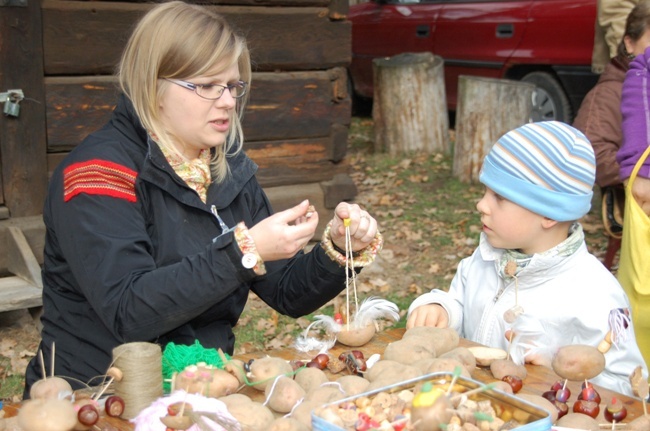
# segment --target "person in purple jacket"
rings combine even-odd
[[[631,63],[624,82],[621,103],[623,138],[623,143],[617,154],[617,160],[620,166],[620,177],[626,185],[636,163],[650,143],[650,48],[647,48],[644,53],[637,56]],[[650,160],[645,160],[632,187],[632,194],[646,214],[650,215]]]

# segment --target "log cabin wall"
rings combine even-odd
[[[352,199],[356,193],[353,183],[339,179],[348,175],[345,159],[352,101],[348,92],[346,68],[351,59],[351,24],[347,20],[348,0],[217,0],[200,3],[222,14],[246,34],[251,51],[254,71],[249,102],[244,115],[245,152],[260,166],[258,179],[269,195],[276,210],[283,209],[305,198],[315,201],[318,209],[331,210],[332,194],[339,198]],[[139,18],[152,7],[153,3],[116,1],[24,0],[0,0],[0,92],[21,88],[25,95],[18,118],[0,116],[0,244],[4,235],[2,218],[13,226],[23,216],[31,227],[41,214],[49,175],[56,166],[85,136],[105,123],[115,105],[117,92],[116,81],[112,75],[131,30]],[[40,235],[30,231],[27,235],[37,257],[41,257]],[[0,276],[7,259],[0,246]]]

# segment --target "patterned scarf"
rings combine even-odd
[[[498,271],[500,276],[505,279],[518,275],[519,272],[529,264],[534,255],[528,255],[516,250],[507,249],[502,255],[498,264]],[[584,241],[584,234],[582,226],[576,222],[571,225],[568,238],[556,246],[538,255],[542,256],[569,256],[576,252]],[[514,271],[510,270],[506,271],[506,267],[511,261],[517,265]]]
[[[200,151],[198,158],[191,160],[186,160],[179,156],[172,153],[164,147],[159,145],[166,159],[177,174],[182,179],[194,190],[195,190],[203,202],[206,203],[207,197],[207,190],[211,182],[210,162],[211,158],[210,150],[206,149]]]

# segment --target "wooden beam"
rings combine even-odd
[[[304,70],[321,69],[348,65],[351,60],[351,22],[344,20],[331,20],[329,9],[321,7],[282,7],[208,6],[223,15],[246,34],[255,66],[257,71],[288,70]],[[43,38],[45,50],[45,74],[53,75],[111,74],[115,68],[127,39],[134,25],[153,5],[149,3],[97,2],[54,0],[44,0],[42,4],[43,18]],[[279,29],[291,29],[286,32]]]
[[[18,276],[38,287],[42,288],[41,268],[32,251],[22,230],[17,227],[13,226],[7,228],[6,243],[6,251],[8,258],[8,271]]]

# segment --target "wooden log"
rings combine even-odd
[[[535,86],[526,82],[469,76],[460,76],[459,80],[457,112],[456,117],[456,138],[452,173],[455,177],[464,182],[478,181],[481,166],[484,158],[496,140],[507,132],[530,121],[530,116],[532,112],[532,96]]]
[[[22,89],[26,99],[19,103],[20,109],[18,117],[8,117],[0,114],[0,145],[2,184],[0,190],[4,197],[4,204],[12,217],[35,215],[41,213],[47,185],[45,105],[44,104],[42,31],[40,1],[27,1],[25,7],[1,7],[0,16],[0,92],[5,92],[10,89]]]
[[[449,152],[449,121],[445,95],[444,78],[444,63],[442,58],[428,53],[411,53],[401,54],[390,58],[373,60],[374,87],[373,112],[375,135],[375,151],[386,151],[392,154],[422,151],[431,153],[438,152]]]
[[[246,141],[306,138],[329,136],[333,126],[343,134],[342,138],[347,140],[347,126],[350,122],[351,110],[351,98],[347,91],[347,76],[344,67],[321,71],[270,73],[255,73],[252,82],[251,97],[246,107],[243,124]],[[118,92],[115,78],[110,76],[82,76],[78,77],[53,77],[45,79],[47,118],[48,152],[66,152],[78,145],[87,135],[101,127],[108,120],[115,105]],[[337,162],[344,157],[347,143],[338,138],[328,157]]]
[[[351,60],[351,23],[346,20],[331,20],[329,9],[321,7],[280,7],[206,6],[221,14],[245,33],[252,53],[252,59],[257,71],[290,70],[311,70],[347,66]],[[148,3],[97,2],[54,0],[44,0],[42,4],[43,22],[44,65],[46,75],[70,75],[111,74],[120,58],[123,48],[134,25],[154,4]]]

